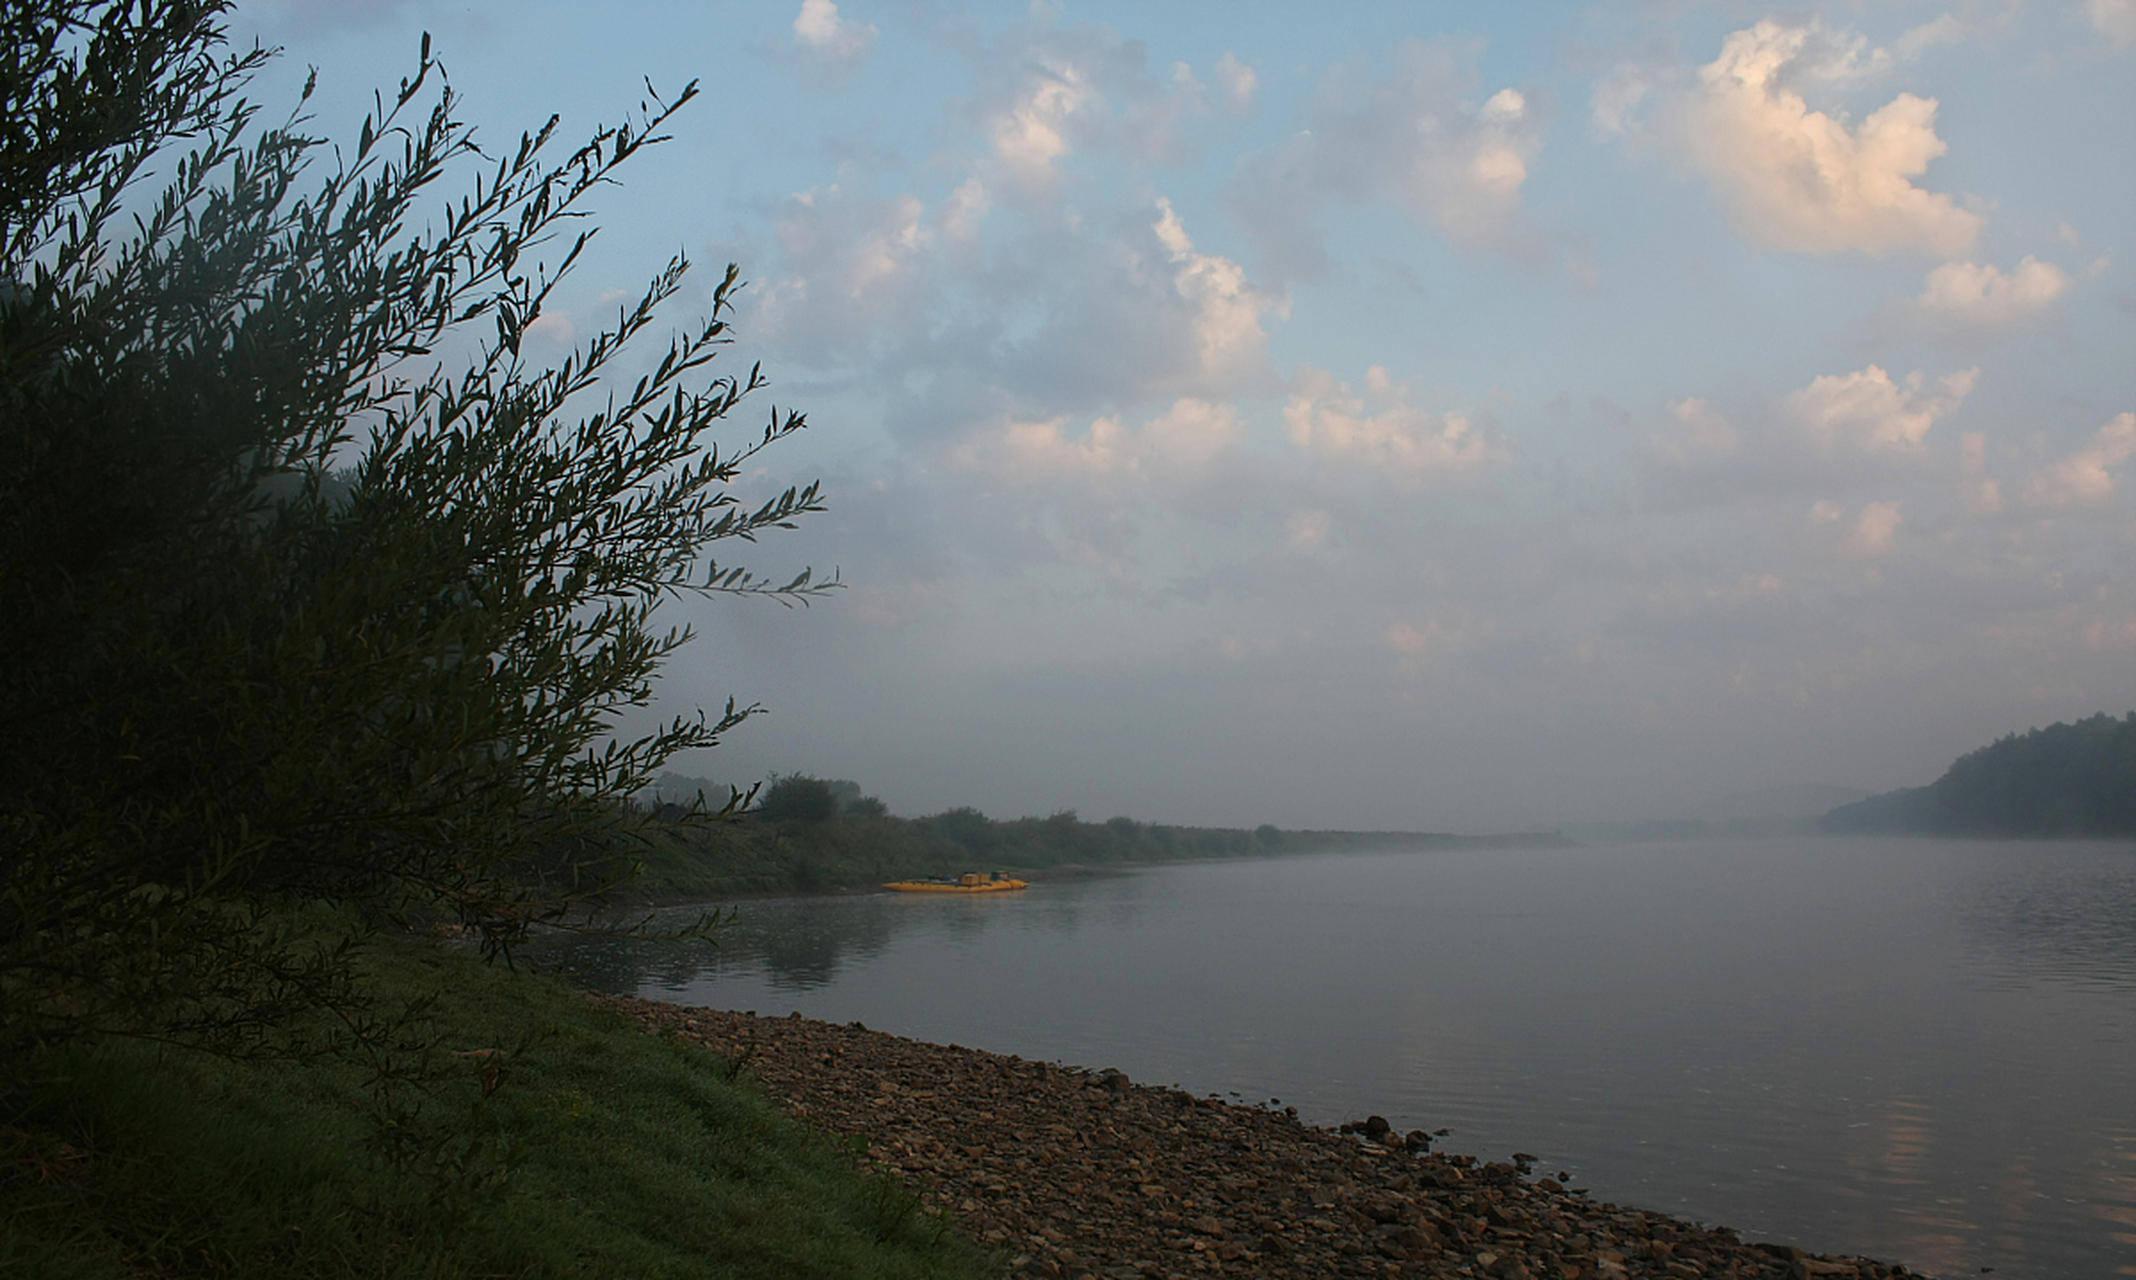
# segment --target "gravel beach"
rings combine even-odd
[[[601,996],[658,1031],[675,1033],[741,1063],[790,1111],[836,1136],[865,1139],[870,1157],[921,1186],[929,1200],[952,1211],[972,1236],[999,1249],[1016,1273],[1068,1280],[1211,1275],[1291,1277],[1376,1276],[1583,1280],[1593,1277],[1854,1277],[1865,1280],[1916,1274],[1899,1265],[1741,1240],[1735,1232],[1597,1201],[1528,1166],[1431,1152],[1427,1134],[1397,1134],[1376,1119],[1349,1132],[1308,1127],[1277,1105],[1242,1105],[1134,1083],[1118,1072],[1093,1072],[815,1021]]]

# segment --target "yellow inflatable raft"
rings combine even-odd
[[[1005,872],[977,872],[954,877],[941,877],[885,883],[884,888],[902,892],[951,893],[973,894],[1021,890],[1028,887],[1027,882],[1009,877]]]

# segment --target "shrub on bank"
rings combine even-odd
[[[481,965],[459,948],[402,940],[380,944],[362,964],[365,979],[389,999],[443,991],[426,1018],[434,1070],[419,1093],[394,1096],[382,1111],[361,1063],[324,1057],[301,1064],[235,1062],[117,1042],[47,1054],[0,1091],[0,1274],[90,1280],[151,1275],[459,1277],[869,1277],[956,1280],[993,1273],[987,1259],[897,1184],[859,1168],[852,1152],[780,1113],[729,1062],[593,1006],[552,979]]]

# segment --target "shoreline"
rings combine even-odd
[[[770,1017],[626,997],[592,996],[593,1001],[718,1053],[751,1072],[779,1106],[834,1135],[863,1143],[869,1159],[920,1186],[929,1203],[953,1213],[972,1237],[1001,1252],[1014,1274],[1057,1280],[1121,1280],[1202,1275],[1480,1277],[1502,1280],[1616,1280],[1620,1277],[1879,1280],[1920,1275],[1901,1265],[1743,1240],[1733,1231],[1595,1200],[1521,1163],[1494,1163],[1431,1151],[1429,1134],[1392,1134],[1381,1120],[1335,1130],[1308,1127],[1279,1105],[1245,1105],[1132,1082],[1118,1071],[1089,1071],[792,1016]]]
[[[1394,842],[1385,849],[1406,852],[1435,852],[1478,849],[1511,850],[1578,847],[1578,843],[1555,832],[1505,833],[1478,835],[1408,832],[1376,833],[1301,831],[1295,835],[1355,840],[1354,846],[1337,843],[1294,849],[1275,848],[1219,855],[1140,858],[1097,861],[1067,861],[1024,867],[1010,861],[970,860],[965,869],[1001,870],[1034,884],[1107,876],[1160,867],[1237,862],[1375,851],[1372,841],[1383,837]],[[712,908],[742,902],[863,896],[890,892],[884,882],[871,880],[863,883],[707,892],[700,890],[646,894],[633,891],[626,880],[603,904],[602,910],[623,913],[696,907]],[[902,878],[906,872],[884,872]]]

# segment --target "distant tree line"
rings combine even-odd
[[[967,805],[912,819],[889,815],[883,803],[849,780],[778,774],[752,792],[671,773],[663,775],[649,800],[659,815],[679,820],[693,808],[707,815],[728,808],[726,821],[679,822],[642,855],[642,874],[625,892],[657,899],[711,898],[734,893],[781,893],[870,888],[892,879],[998,869],[1022,872],[1368,848],[1445,848],[1537,842],[1551,837],[1464,837],[1451,834],[1283,830],[1270,823],[1253,828],[1210,828],[1142,822],[1122,815],[1091,823],[1069,808],[1044,816],[997,819]]]
[[[1890,833],[1986,837],[2116,837],[2136,835],[2136,711],[2120,719],[2103,713],[2072,723],[2060,723],[2003,738],[1959,758],[1937,782],[1921,787],[1901,789],[1832,810],[1820,822],[1831,833]]]

